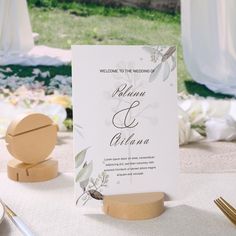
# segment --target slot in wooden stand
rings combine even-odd
[[[103,203],[103,207],[104,213],[115,218],[127,220],[141,220],[154,218],[160,216],[164,211],[164,193],[158,192],[148,193],[130,194],[120,195],[104,196]]]
[[[56,177],[58,174],[58,164],[57,160],[53,160],[48,158],[50,154],[53,150],[56,144],[57,138],[57,132],[58,128],[48,116],[38,113],[34,113],[20,116],[11,122],[8,128],[6,136],[7,149],[14,158],[8,162],[8,177],[14,181],[25,182],[37,182],[49,180]]]

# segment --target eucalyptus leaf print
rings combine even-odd
[[[164,62],[168,60],[175,52],[176,51],[176,47],[174,46],[173,46],[169,48],[163,56],[162,58],[162,62]]]
[[[170,74],[171,70],[168,62],[166,62],[164,63],[163,76],[163,81],[167,80]]]
[[[86,188],[89,182],[89,179],[86,180],[81,182],[80,181],[80,186],[85,193],[86,189]]]
[[[76,205],[77,204],[80,202],[82,205],[86,205],[87,202],[92,199],[97,200],[103,200],[103,194],[101,193],[103,189],[103,188],[107,187],[108,182],[109,180],[109,176],[106,172],[102,172],[102,173],[98,175],[96,179],[93,179],[92,177],[88,179],[88,182],[84,181],[80,182],[80,186],[83,190],[83,192],[78,198],[76,201]]]
[[[74,131],[80,135],[81,137],[85,137],[83,135],[82,129],[84,129],[79,125],[74,123],[73,126]]]
[[[89,193],[91,197],[97,200],[103,200],[103,198],[104,198],[102,194],[96,190],[89,190]]]
[[[151,74],[149,78],[149,82],[153,82],[157,77],[158,79],[158,76],[162,67],[162,63],[160,63],[160,65],[159,63]]]
[[[109,176],[108,176],[105,171],[98,175],[97,179],[92,178],[93,166],[93,161],[88,162],[84,159],[86,159],[86,155],[89,148],[89,146],[78,153],[75,157],[75,163],[76,169],[78,173],[76,176],[75,181],[79,185],[82,190],[82,194],[77,198],[76,203],[77,205],[79,202],[83,205],[85,205],[88,201],[92,199],[97,200],[102,200],[103,196],[101,192],[103,188],[107,187],[108,180]]]
[[[152,82],[156,80],[157,78],[162,77],[162,81],[166,81],[169,77],[171,72],[176,68],[176,59],[174,54],[176,51],[176,47],[174,46],[169,47],[165,52],[163,52],[164,48],[161,46],[154,48],[156,47],[143,47],[143,49],[149,53],[151,57],[151,61],[158,64],[156,66],[150,75],[149,80],[149,82]]]
[[[84,163],[85,158],[88,148],[85,149],[78,153],[75,157],[75,167],[77,168],[82,165],[83,161]]]
[[[92,173],[93,169],[93,163],[91,160],[91,162],[80,170],[76,177],[76,182],[80,182],[80,183],[87,180],[88,179],[89,179]]]
[[[85,180],[81,182],[80,181],[80,186],[85,193],[86,189],[86,188],[89,182],[89,179]],[[87,162],[85,162],[83,166],[84,169],[87,165]]]

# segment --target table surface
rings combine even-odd
[[[236,206],[236,191],[235,184],[236,174],[180,174],[180,188],[183,195],[180,201],[166,202],[166,210],[163,215],[154,219],[142,221],[126,221],[114,219],[104,215],[83,215],[78,208],[74,206],[73,185],[73,173],[64,173],[55,179],[44,183],[24,184],[11,181],[7,178],[6,173],[0,173],[0,196],[34,231],[36,235],[49,236],[74,236],[72,235],[93,236],[117,236],[132,236],[150,236],[154,235],[163,236],[206,236],[210,235],[225,236],[236,235],[236,229],[223,215],[214,205],[213,200],[221,195],[231,202]],[[20,236],[19,232],[13,224],[6,218],[0,226],[0,235],[9,236]]]
[[[56,179],[47,182],[26,184],[27,183],[19,183],[9,180],[6,173],[6,163],[9,156],[6,151],[3,140],[0,141],[0,196],[29,226],[39,236],[75,236],[79,235],[86,236],[111,236],[127,236],[155,236],[209,236],[225,236],[236,235],[236,228],[224,216],[214,204],[213,200],[221,195],[236,206],[236,190],[235,186],[236,174],[236,165],[232,164],[236,162],[236,147],[235,143],[208,143],[194,144],[181,148],[180,153],[181,172],[197,172],[195,173],[184,173],[180,174],[179,188],[181,192],[181,200],[166,202],[166,211],[159,217],[151,220],[139,221],[125,221],[114,219],[104,215],[83,215],[79,208],[75,207],[74,200],[73,165],[71,135],[70,133],[59,134],[59,140],[58,145],[52,155],[58,159],[61,173]],[[16,236],[21,235],[16,227],[6,218],[0,226],[0,235],[7,236]],[[211,173],[213,172],[233,172],[231,173]],[[222,149],[226,151],[224,155]]]

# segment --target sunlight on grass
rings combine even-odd
[[[74,12],[61,10],[55,8],[51,9],[41,8],[31,8],[30,13],[33,27],[33,31],[39,33],[40,37],[38,43],[54,47],[65,48],[70,48],[70,45],[77,44],[93,44],[128,45],[149,44],[154,45],[158,44],[173,45],[177,45],[178,49],[178,90],[181,91],[185,90],[185,86],[184,81],[191,79],[186,70],[183,60],[182,48],[180,42],[180,26],[179,17],[174,16],[161,13],[153,14],[153,18],[148,19],[149,11],[144,10],[140,10],[129,13],[125,12],[122,16],[118,9],[117,17],[114,9],[107,15],[99,14],[95,11],[88,16],[84,17]]]

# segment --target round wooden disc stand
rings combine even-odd
[[[164,211],[164,193],[158,192],[148,193],[130,194],[120,195],[104,196],[103,207],[104,213],[115,218],[123,219],[128,220],[141,220],[154,218],[160,216]]]
[[[14,181],[25,182],[36,182],[49,180],[57,177],[58,173],[58,161],[52,159],[48,157],[56,145],[57,137],[57,132],[58,128],[48,116],[38,113],[28,114],[22,115],[13,120],[9,126],[5,137],[8,151],[15,158],[8,162],[8,177]]]

